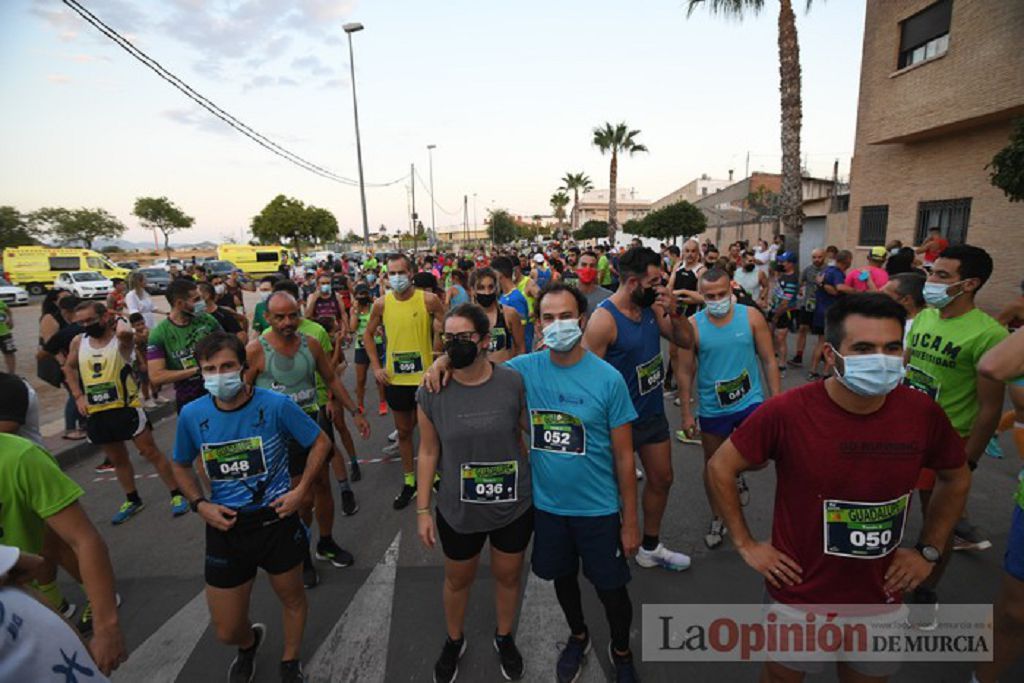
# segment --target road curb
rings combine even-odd
[[[66,470],[96,453],[100,450],[100,446],[89,443],[86,439],[78,442],[73,442],[66,448],[52,454],[62,470]],[[175,402],[171,401],[152,410],[144,410],[151,425],[155,427],[159,422],[166,418],[175,415]]]

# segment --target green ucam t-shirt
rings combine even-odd
[[[25,552],[39,554],[42,548],[46,519],[63,510],[80,498],[84,492],[77,484],[61,471],[53,457],[34,443],[16,435],[0,433],[0,544],[16,547]]]
[[[956,431],[963,437],[968,436],[979,409],[976,393],[977,374],[976,367],[982,355],[1006,337],[1008,333],[994,318],[976,308],[956,318],[941,319],[939,309],[927,308],[914,318],[908,337],[910,357],[906,370],[905,384],[932,396],[946,413]]]
[[[10,319],[10,314],[9,309],[6,303],[0,300],[0,337],[5,336],[11,333],[11,331],[8,323]]]
[[[601,255],[598,260],[597,264],[598,276],[598,285],[605,286],[611,284],[612,278],[611,276],[609,258],[605,255]]]
[[[147,360],[163,359],[167,370],[182,370],[196,368],[198,364],[194,354],[196,345],[210,333],[223,330],[214,317],[206,313],[201,313],[193,317],[187,325],[178,325],[168,318],[161,321],[150,331],[147,348]],[[191,401],[206,393],[202,376],[199,374],[174,383],[176,401],[179,409]]]
[[[315,322],[305,318],[301,318],[297,331],[312,337],[319,343],[328,359],[330,359],[333,353],[333,344],[330,337],[322,326]],[[316,375],[317,399],[317,403],[318,407],[323,407],[327,405],[328,401],[328,397],[327,390],[318,371]],[[266,336],[271,330],[269,327],[263,331],[262,336]]]

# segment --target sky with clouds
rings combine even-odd
[[[463,195],[481,223],[487,209],[500,206],[522,214],[549,213],[548,199],[566,171],[586,171],[598,187],[607,187],[609,163],[590,143],[593,126],[625,120],[651,151],[620,162],[619,184],[645,198],[658,198],[703,173],[724,178],[730,168],[742,177],[749,151],[751,170],[779,170],[777,2],[768,0],[763,15],[737,22],[698,9],[687,19],[686,0],[156,0],[78,0],[91,12],[219,107],[292,152],[347,178],[357,178],[348,49],[342,23],[359,20],[367,29],[353,36],[366,181],[381,184],[407,175],[411,162],[428,181],[428,144],[437,144],[433,157],[437,226],[461,224]],[[197,219],[194,229],[178,237],[181,242],[244,236],[252,216],[280,192],[335,212],[343,231],[362,232],[358,188],[323,179],[274,156],[200,108],[57,0],[1,0],[0,5],[0,149],[0,202],[27,212],[43,206],[104,207],[129,225],[128,240],[151,238],[130,214],[136,196],[165,195]],[[830,177],[835,158],[846,175],[853,147],[864,9],[864,0],[832,0],[798,12],[804,99],[803,147],[811,173]],[[408,226],[408,181],[366,190],[371,231],[384,224],[392,231]],[[417,180],[416,209],[429,228],[429,195]]]

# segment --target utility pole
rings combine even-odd
[[[411,180],[411,196],[412,212],[411,216],[412,218],[411,229],[414,240],[414,252],[415,250],[415,245],[417,229],[417,219],[418,217],[416,212],[415,197],[415,169],[414,162],[411,166],[410,176]],[[401,245],[399,239],[399,250],[401,250]]]
[[[429,170],[430,193],[431,203],[431,231],[436,237],[436,230],[435,207],[436,202],[434,192],[432,157],[432,151],[436,148],[436,144],[428,144],[427,147],[428,152]]]
[[[464,248],[468,243],[468,195],[464,195]]]
[[[749,149],[746,154],[745,173],[744,178],[748,178],[749,176],[749,164],[750,154]]]
[[[369,250],[369,235],[366,200],[361,147],[354,67],[354,60],[352,38],[353,33],[363,30],[363,25],[359,23],[347,23],[342,28],[347,33],[350,56],[350,67],[353,101],[354,120],[356,136],[357,157],[363,228],[364,248]]]

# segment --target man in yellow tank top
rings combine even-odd
[[[398,435],[398,442],[403,471],[403,488],[392,504],[396,510],[405,508],[416,494],[412,438],[412,433],[416,423],[416,406],[415,395],[425,369],[432,364],[435,351],[440,351],[440,338],[445,310],[442,300],[434,294],[412,287],[413,266],[405,254],[397,254],[388,259],[387,268],[390,291],[374,302],[363,337],[364,348],[375,348],[374,333],[381,324],[385,328],[386,347],[383,366],[377,354],[369,354],[369,360],[376,378],[385,388],[385,398],[392,412]]]
[[[176,486],[170,465],[155,443],[148,420],[140,405],[138,388],[131,369],[131,356],[134,344],[134,333],[123,319],[119,319],[101,303],[89,301],[81,304],[75,309],[75,321],[86,331],[72,340],[64,368],[65,378],[81,414],[86,417],[86,431],[90,442],[102,446],[106,456],[114,466],[117,479],[126,495],[126,500],[112,519],[114,525],[125,522],[144,508],[135,486],[135,475],[125,442],[132,439],[142,456],[154,466],[160,478],[170,491],[172,515],[178,517],[188,512],[188,503]]]

